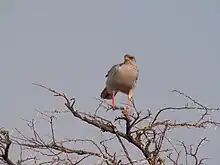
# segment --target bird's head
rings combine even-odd
[[[127,62],[136,63],[136,59],[135,56],[134,56],[127,54],[125,55],[124,56],[124,62]]]

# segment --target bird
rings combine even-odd
[[[138,78],[139,72],[138,66],[136,62],[136,57],[132,55],[126,54],[124,56],[124,62],[117,64],[112,66],[108,72],[105,77],[107,78],[105,84],[106,85],[104,89],[102,91],[100,96],[102,99],[111,100],[112,100],[112,108],[115,109],[116,109],[115,101],[115,97],[118,92],[120,92],[126,94],[128,97],[128,103],[126,109],[125,107],[126,113],[128,116],[130,113],[130,108],[131,102],[133,98],[133,94],[136,87],[137,82]]]

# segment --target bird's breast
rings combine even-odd
[[[114,72],[110,72],[110,73],[106,82],[107,88],[114,90],[118,90],[124,92],[122,93],[126,93],[135,85],[138,73],[137,68],[133,67],[135,66],[127,65],[123,65],[119,67],[118,66],[117,70],[114,70]]]

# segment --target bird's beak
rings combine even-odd
[[[129,57],[127,56],[126,55],[124,60],[127,61],[129,60]]]

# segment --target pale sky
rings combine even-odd
[[[42,84],[66,93],[71,97],[76,97],[78,109],[87,112],[93,112],[98,103],[93,97],[99,97],[101,91],[105,84],[105,76],[108,70],[113,64],[122,62],[125,53],[136,56],[140,71],[137,88],[134,96],[138,108],[143,109],[151,108],[153,112],[165,105],[180,105],[182,99],[168,91],[175,88],[185,92],[202,103],[214,107],[220,107],[220,87],[219,65],[220,57],[220,1],[216,0],[184,1],[146,1],[142,0],[138,1],[125,0],[117,1],[86,0],[74,1],[60,1],[56,0],[50,1],[46,0],[38,1],[25,0],[21,1],[6,1],[0,1],[0,68],[1,82],[0,89],[1,93],[0,98],[1,102],[0,107],[1,114],[0,119],[0,126],[13,130],[18,127],[24,132],[28,133],[27,128],[21,118],[30,119],[38,117],[35,109],[43,111],[64,108],[62,100],[55,98],[49,93],[32,85],[33,82]],[[76,136],[76,130],[79,137],[98,136],[98,131],[86,126],[71,116],[66,116],[59,119],[56,125],[57,129],[57,136]],[[220,146],[219,141],[220,133],[218,128],[215,132],[212,128],[207,134],[211,141],[202,151],[204,155],[211,158],[207,164],[217,164],[220,160],[218,151]],[[119,93],[116,99],[117,103],[124,101],[127,97]],[[182,133],[182,135],[190,139],[195,135]],[[47,132],[48,128],[38,127],[43,132]],[[113,116],[112,112],[103,112]],[[186,119],[192,115],[188,112]],[[219,115],[214,117],[219,120]]]

